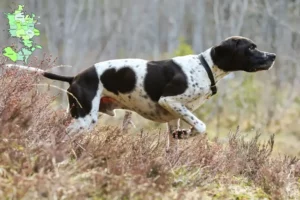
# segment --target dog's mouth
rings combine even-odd
[[[254,72],[261,71],[270,70],[274,65],[275,61],[268,61],[270,60],[259,63],[257,66],[252,67],[249,71],[250,72]]]
[[[250,67],[249,72],[255,72],[259,71],[270,70],[274,65],[276,58],[276,54],[272,53],[264,52],[260,52],[260,54],[252,58],[252,62],[253,64],[251,68]]]
[[[273,61],[269,67],[269,68],[266,69],[268,70],[272,69],[275,63],[275,61]]]

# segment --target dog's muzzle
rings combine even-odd
[[[272,53],[268,53],[267,58],[268,56],[268,60],[270,60],[271,64],[267,69],[268,70],[270,70],[274,65],[276,57],[276,54]]]
[[[272,68],[275,62],[276,56],[276,54],[272,53],[264,52],[263,61],[260,61],[260,65],[256,67],[255,67],[254,71],[269,70]]]
[[[266,55],[270,61],[274,62],[276,58],[276,54],[272,53],[267,53],[267,55]]]

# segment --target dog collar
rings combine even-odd
[[[204,58],[202,54],[200,54],[200,59],[201,63],[205,69],[211,82],[211,88],[212,94],[211,96],[215,95],[217,93],[217,89],[213,74],[211,70],[211,69],[208,64]]]

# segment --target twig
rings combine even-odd
[[[61,88],[57,86],[49,84],[34,84],[32,85],[41,86],[52,87],[67,93],[73,97],[76,101],[80,107],[81,108],[83,108],[79,101],[73,94],[68,91]]]
[[[33,72],[42,73],[46,72],[45,71],[41,69],[27,66],[15,64],[7,64],[2,66],[5,66],[3,67],[12,68],[17,68]]]

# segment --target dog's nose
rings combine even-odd
[[[273,61],[275,61],[276,57],[276,54],[271,53],[270,55],[269,53],[269,58]]]

